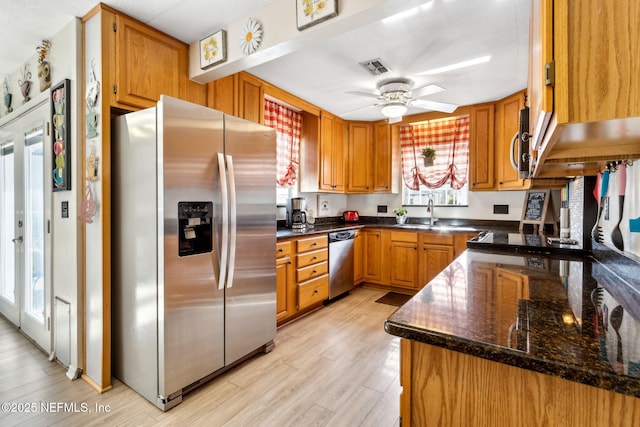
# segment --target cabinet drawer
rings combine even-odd
[[[292,251],[292,246],[291,241],[287,241],[283,242],[277,242],[276,245],[276,254],[277,258],[285,257],[291,255]]]
[[[329,279],[328,274],[305,282],[298,285],[298,301],[299,309],[301,310],[323,301],[328,298],[328,287]]]
[[[454,243],[454,234],[427,233],[423,233],[421,237],[422,237],[422,242],[431,244],[450,245],[452,246]]]
[[[321,235],[323,236],[318,236],[307,238],[297,240],[297,252],[299,253],[328,247],[328,235]]]
[[[321,262],[328,260],[328,249],[322,249],[314,251],[296,255],[297,261],[297,268],[304,267]]]
[[[325,262],[320,263],[311,265],[307,267],[297,269],[297,282],[302,282],[321,275],[328,273],[328,262]]]
[[[391,241],[411,242],[416,243],[418,242],[418,233],[416,232],[404,232],[392,231],[391,234]]]

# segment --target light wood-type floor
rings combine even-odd
[[[360,426],[391,427],[398,426],[399,372],[399,338],[384,333],[383,322],[397,308],[374,302],[385,292],[367,288],[358,288],[348,296],[278,330],[275,349],[269,354],[261,354],[186,395],[183,402],[168,412],[162,412],[116,379],[113,390],[100,395],[83,380],[69,381],[60,365],[48,361],[46,356],[4,319],[0,317],[0,426],[21,425],[30,426],[49,425],[72,426],[102,425],[119,426],[169,425],[240,426]],[[75,405],[77,413],[65,411],[62,405],[57,413],[44,413],[40,402],[47,402],[54,410],[59,403]],[[12,405],[8,409],[23,409],[24,404],[35,405],[35,413],[6,413],[6,403]]]

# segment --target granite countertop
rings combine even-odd
[[[508,254],[468,249],[408,302],[387,319],[384,329],[390,334],[503,363],[634,396],[640,397],[640,311],[637,287],[612,273],[612,269],[592,256],[578,256],[538,254]],[[640,270],[637,264],[633,266],[637,278]]]
[[[446,232],[479,232],[491,230],[494,231],[516,231],[518,227],[518,222],[504,222],[480,220],[469,220],[441,219],[433,226],[424,223],[425,218],[410,218],[408,222],[401,225],[396,223],[394,217],[361,217],[361,220],[356,222],[345,222],[338,218],[328,218],[325,222],[309,225],[305,228],[300,230],[295,230],[287,228],[280,224],[277,229],[276,236],[279,239],[339,231],[351,229],[368,227],[383,228],[389,228],[401,230],[423,231]]]

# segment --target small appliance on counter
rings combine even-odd
[[[357,211],[348,210],[343,212],[343,221],[348,222],[355,222],[359,221],[359,215]]]
[[[288,228],[297,229],[302,229],[306,228],[307,223],[306,206],[306,199],[302,197],[298,197],[296,198],[292,198],[287,201],[287,220],[286,224]]]

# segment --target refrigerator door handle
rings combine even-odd
[[[220,177],[220,181],[222,205],[222,230],[220,250],[220,270],[218,284],[218,289],[221,290],[225,288],[226,277],[227,261],[229,241],[229,235],[228,231],[229,227],[229,202],[228,195],[227,176],[225,162],[225,158],[223,153],[218,153],[218,162]]]
[[[229,188],[229,247],[227,281],[227,288],[232,288],[235,269],[236,247],[237,217],[236,189],[235,182],[235,175],[234,171],[233,158],[230,154],[226,156],[229,180],[228,184]]]

